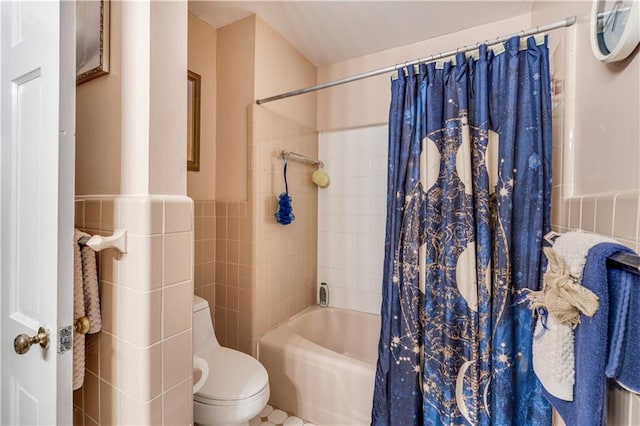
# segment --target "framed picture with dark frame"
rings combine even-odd
[[[105,74],[109,73],[109,56],[110,22],[110,0],[87,0],[76,2],[76,84],[80,84]]]
[[[199,171],[200,157],[200,113],[201,91],[201,76],[194,72],[188,70],[187,111],[187,170],[194,171]]]

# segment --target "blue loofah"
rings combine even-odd
[[[295,216],[293,213],[292,204],[292,198],[288,194],[288,186],[286,174],[287,172],[287,161],[286,157],[283,157],[284,163],[284,170],[285,192],[281,193],[278,200],[278,211],[274,215],[278,224],[287,225],[295,220]]]

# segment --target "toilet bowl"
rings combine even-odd
[[[220,346],[215,336],[207,301],[194,295],[193,314],[193,338],[194,368],[202,371],[201,378],[194,383],[194,422],[199,425],[243,425],[258,414],[266,406],[270,395],[267,372],[263,366],[254,358],[241,352]]]

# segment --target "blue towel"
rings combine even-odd
[[[575,384],[573,401],[563,401],[546,394],[550,402],[558,412],[567,426],[605,425],[606,405],[607,373],[631,387],[640,384],[640,369],[633,360],[639,356],[640,340],[638,336],[640,317],[639,298],[631,295],[640,291],[638,286],[633,292],[631,287],[638,284],[638,277],[617,268],[607,268],[607,257],[620,252],[634,252],[622,245],[611,243],[600,243],[589,249],[584,268],[582,285],[594,292],[599,299],[599,308],[591,319],[581,315],[581,322],[575,330]],[[627,320],[630,314],[636,315],[631,322]],[[636,299],[635,304],[629,302]]]
[[[619,269],[611,268],[608,275],[609,279],[610,316],[609,323],[609,353],[605,375],[616,380],[621,386],[636,393],[640,392],[640,364],[637,359],[640,355],[640,276],[636,274]]]

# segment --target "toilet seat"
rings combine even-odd
[[[209,367],[209,376],[204,385],[194,396],[194,400],[203,404],[218,405],[234,405],[263,397],[265,392],[269,392],[268,383],[268,375],[264,367],[254,358],[244,353],[224,347],[212,347],[197,355],[205,360]]]

